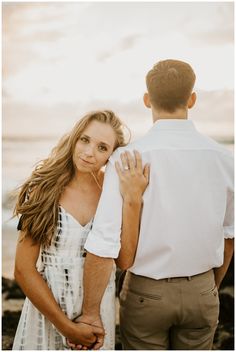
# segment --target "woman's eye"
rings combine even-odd
[[[89,141],[88,138],[82,136],[81,138],[80,136],[80,140],[85,143],[87,143]]]
[[[103,145],[100,145],[98,148],[99,150],[104,152],[107,151],[107,147]]]

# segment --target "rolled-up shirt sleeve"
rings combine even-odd
[[[230,239],[234,238],[234,195],[233,191],[228,191],[227,200],[226,212],[225,215],[223,227],[224,231],[224,238],[226,239]]]
[[[120,238],[122,222],[122,198],[119,189],[119,179],[114,164],[114,159],[111,157],[106,168],[104,179],[103,188],[94,220],[92,229],[89,233],[84,247],[89,252],[98,256],[103,257],[117,258],[120,250]]]

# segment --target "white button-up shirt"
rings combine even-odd
[[[144,137],[123,148],[119,148],[110,158],[106,171],[102,193],[94,221],[93,227],[88,236],[85,247],[90,252],[99,256],[116,258],[119,252],[122,217],[122,198],[119,191],[119,180],[114,165],[115,160],[119,160],[120,153],[125,150],[137,150],[142,154],[143,163],[151,163],[150,182],[143,196],[143,207],[139,238],[135,261],[130,271],[136,274],[156,279],[184,276],[189,276],[201,273],[223,264],[224,238],[233,238],[233,182],[233,157],[231,153],[213,140],[204,136],[197,131],[190,120],[158,120]]]

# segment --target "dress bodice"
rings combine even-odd
[[[48,257],[54,258],[59,260],[64,258],[64,261],[70,260],[77,260],[86,257],[86,252],[84,249],[84,245],[87,238],[88,234],[92,227],[93,219],[91,219],[84,227],[69,213],[61,206],[59,206],[58,222],[57,227],[50,246],[46,248],[42,248],[42,254],[41,259],[46,265]]]

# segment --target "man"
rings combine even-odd
[[[197,132],[192,122],[188,120],[188,110],[194,106],[197,97],[193,90],[196,75],[190,65],[179,60],[165,60],[157,63],[148,73],[146,79],[148,92],[144,96],[144,104],[152,110],[153,127],[143,138],[129,145],[126,149],[137,149],[142,155],[143,160],[151,165],[150,183],[143,196],[143,206],[138,245],[134,264],[127,273],[121,295],[120,323],[123,348],[128,350],[191,349],[211,349],[218,320],[219,310],[218,288],[228,268],[233,252],[233,159],[230,153],[217,143]],[[84,289],[83,320],[91,324],[99,321],[99,307],[102,296],[110,276],[112,259],[117,257],[120,249],[120,233],[122,218],[122,203],[114,164],[119,155],[119,150],[111,157],[106,173],[103,190],[92,230],[88,237],[85,247],[88,252],[85,265],[84,280]],[[96,345],[102,344],[102,339]]]

